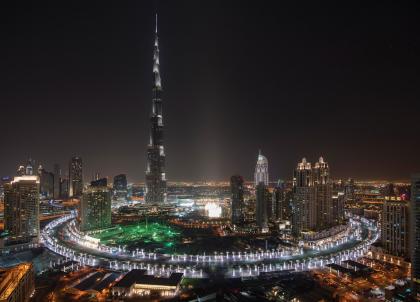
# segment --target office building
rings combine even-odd
[[[324,161],[323,157],[320,157],[318,162],[316,162],[312,170],[313,183],[315,192],[316,216],[316,229],[321,230],[330,227],[334,224],[333,210],[332,189],[332,185],[330,182],[330,172],[328,163]]]
[[[154,79],[153,86],[152,112],[150,118],[150,132],[149,143],[147,147],[146,187],[146,195],[145,197],[146,203],[153,204],[161,204],[166,202],[167,196],[167,183],[165,171],[165,155],[163,141],[163,121],[162,100],[161,96],[162,92],[162,86],[160,74],[158,37],[157,30],[157,17],[156,20],[156,24],[154,50],[153,61],[153,75]]]
[[[345,186],[345,192],[344,190],[345,196],[345,203],[349,203],[348,204],[356,202],[355,201],[355,184],[353,179],[351,178],[350,178],[346,181]]]
[[[64,199],[69,197],[69,180],[65,178],[60,178],[59,189],[59,197]]]
[[[39,200],[40,180],[38,175],[26,174],[27,173],[33,173],[33,169],[25,169],[25,175],[18,176],[14,177],[12,181],[4,183],[4,218],[5,230],[8,235],[7,240],[8,244],[20,243],[38,240],[40,228],[39,221]]]
[[[288,219],[289,210],[289,206],[287,201],[286,198],[286,191],[285,184],[282,180],[278,180],[278,181],[273,191],[272,196],[272,219],[280,220],[284,220]]]
[[[315,196],[315,191],[313,183],[312,166],[304,157],[301,162],[297,166],[294,172],[293,183],[292,219],[292,232],[295,237],[300,237],[303,232],[312,231],[316,229],[316,209],[317,211]]]
[[[332,220],[333,226],[345,223],[345,210],[344,212],[345,206],[344,208],[345,202],[345,188],[342,183],[343,182],[340,181],[332,183],[332,208],[333,206],[332,215]]]
[[[53,195],[54,199],[56,199],[60,198],[60,188],[61,174],[61,170],[59,165],[58,164],[54,164],[54,191]]]
[[[106,228],[111,226],[111,192],[107,185],[107,178],[97,180],[93,181],[92,180],[91,184],[83,194],[81,201],[80,210],[80,220],[81,218],[80,230],[84,232],[96,230]]]
[[[54,174],[45,170],[42,166],[43,165],[39,165],[38,170],[38,175],[40,179],[40,194],[42,199],[52,199],[54,196]]]
[[[127,197],[128,192],[127,183],[127,179],[125,174],[120,174],[116,176],[115,175],[113,182],[113,187],[114,197],[117,199],[124,199],[124,201]]]
[[[75,198],[82,196],[83,190],[83,173],[82,169],[83,165],[81,156],[79,157],[75,156],[71,158],[69,165],[69,197],[77,197]]]
[[[257,161],[257,163],[255,168],[254,179],[254,183],[257,187],[260,182],[264,183],[264,185],[268,187],[269,183],[268,165],[268,161],[266,157],[265,156],[261,154],[261,149],[258,156]]]
[[[238,175],[233,175],[230,180],[231,192],[231,220],[232,224],[237,225],[241,225],[244,221],[244,185],[244,181],[242,176]]]
[[[257,185],[256,190],[256,222],[257,226],[261,232],[267,232],[268,230],[268,210],[269,202],[271,199],[271,197],[267,187],[264,183],[265,182],[261,182]]]
[[[400,257],[409,257],[409,204],[405,201],[395,194],[393,185],[389,185],[388,190],[389,190],[385,197],[385,200],[382,207],[381,236],[382,247],[385,249],[387,253]]]
[[[410,240],[411,262],[412,263],[411,270],[412,289],[415,297],[420,297],[420,173],[412,175],[411,182],[411,198],[409,210],[410,214]]]

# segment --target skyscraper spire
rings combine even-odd
[[[152,107],[150,119],[150,140],[147,149],[146,185],[146,202],[149,203],[157,204],[166,202],[166,186],[165,163],[165,155],[163,143],[163,123],[162,100],[161,96],[162,90],[159,61],[159,51],[157,27],[157,13],[156,18],[155,36],[153,56],[153,86],[152,90],[153,94],[152,99]]]
[[[156,13],[156,19],[155,36],[154,49],[153,60],[153,64],[154,84],[154,88],[159,89],[161,89],[161,82],[159,66],[159,48],[158,41],[157,22],[157,15]]]

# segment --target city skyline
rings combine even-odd
[[[7,11],[6,25],[15,25],[5,36],[0,72],[5,75],[0,83],[1,114],[3,147],[0,151],[0,301],[6,301],[224,301],[420,301],[420,151],[417,94],[420,88],[416,83],[419,39],[413,39],[416,13],[400,4],[316,6],[287,3],[250,3],[231,1],[154,0],[150,3],[56,3],[19,6]]]
[[[160,33],[165,51],[161,56],[164,86],[167,162],[168,180],[227,180],[237,172],[249,181],[253,178],[255,156],[260,148],[270,162],[270,180],[291,178],[294,165],[301,157],[314,158],[324,156],[334,167],[333,178],[408,180],[412,172],[420,170],[416,156],[420,149],[419,143],[411,138],[419,131],[416,121],[418,87],[414,83],[417,58],[413,55],[417,44],[409,38],[416,22],[408,8],[396,5],[369,6],[362,10],[355,6],[329,8],[320,24],[309,7],[281,6],[270,5],[245,7],[236,15],[234,5],[220,2],[197,4],[185,1],[185,7],[177,3],[159,3]],[[0,150],[0,176],[13,175],[18,165],[31,156],[52,172],[54,163],[59,163],[63,171],[72,155],[83,157],[86,177],[97,173],[110,178],[124,172],[131,182],[143,182],[146,159],[144,147],[147,143],[152,80],[150,76],[155,4],[139,4],[135,7],[105,5],[100,7],[86,6],[86,13],[80,12],[77,5],[64,9],[59,3],[46,9],[29,7],[25,10],[14,10],[6,20],[6,24],[15,28],[5,39],[13,47],[2,50],[9,61],[4,65],[0,96],[3,100],[1,118],[8,147]],[[23,141],[14,138],[28,124],[35,124],[37,131],[29,132]],[[390,142],[400,146],[396,153]]]

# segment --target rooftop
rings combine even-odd
[[[173,273],[168,277],[158,277],[151,275],[147,275],[147,270],[138,269],[134,269],[129,272],[119,281],[115,285],[115,287],[127,287],[125,288],[131,287],[134,283],[139,284],[155,285],[172,286],[177,286],[181,282],[183,275],[182,273]]]
[[[32,268],[32,263],[23,263],[18,265],[11,268],[4,269],[0,269],[0,300],[2,301],[8,299],[10,295],[11,295],[18,285],[20,281]]]

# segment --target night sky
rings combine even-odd
[[[91,1],[15,2],[13,8],[1,3],[0,100],[1,143],[0,148],[0,175],[13,175],[18,165],[30,156],[50,169],[56,161],[66,170],[69,158],[74,154],[83,157],[86,182],[96,170],[104,177],[126,172],[130,181],[143,181],[151,104],[154,14],[158,8],[161,70],[163,90],[167,176],[169,180],[225,180],[236,172],[251,180],[259,148],[269,160],[270,179],[290,179],[296,163],[304,156],[314,163],[321,154],[330,163],[332,177],[364,179],[408,179],[411,173],[420,171],[420,59],[419,8],[403,2],[367,6],[369,2],[339,1],[341,6],[319,5],[317,1],[167,1],[156,4],[152,1]]]

